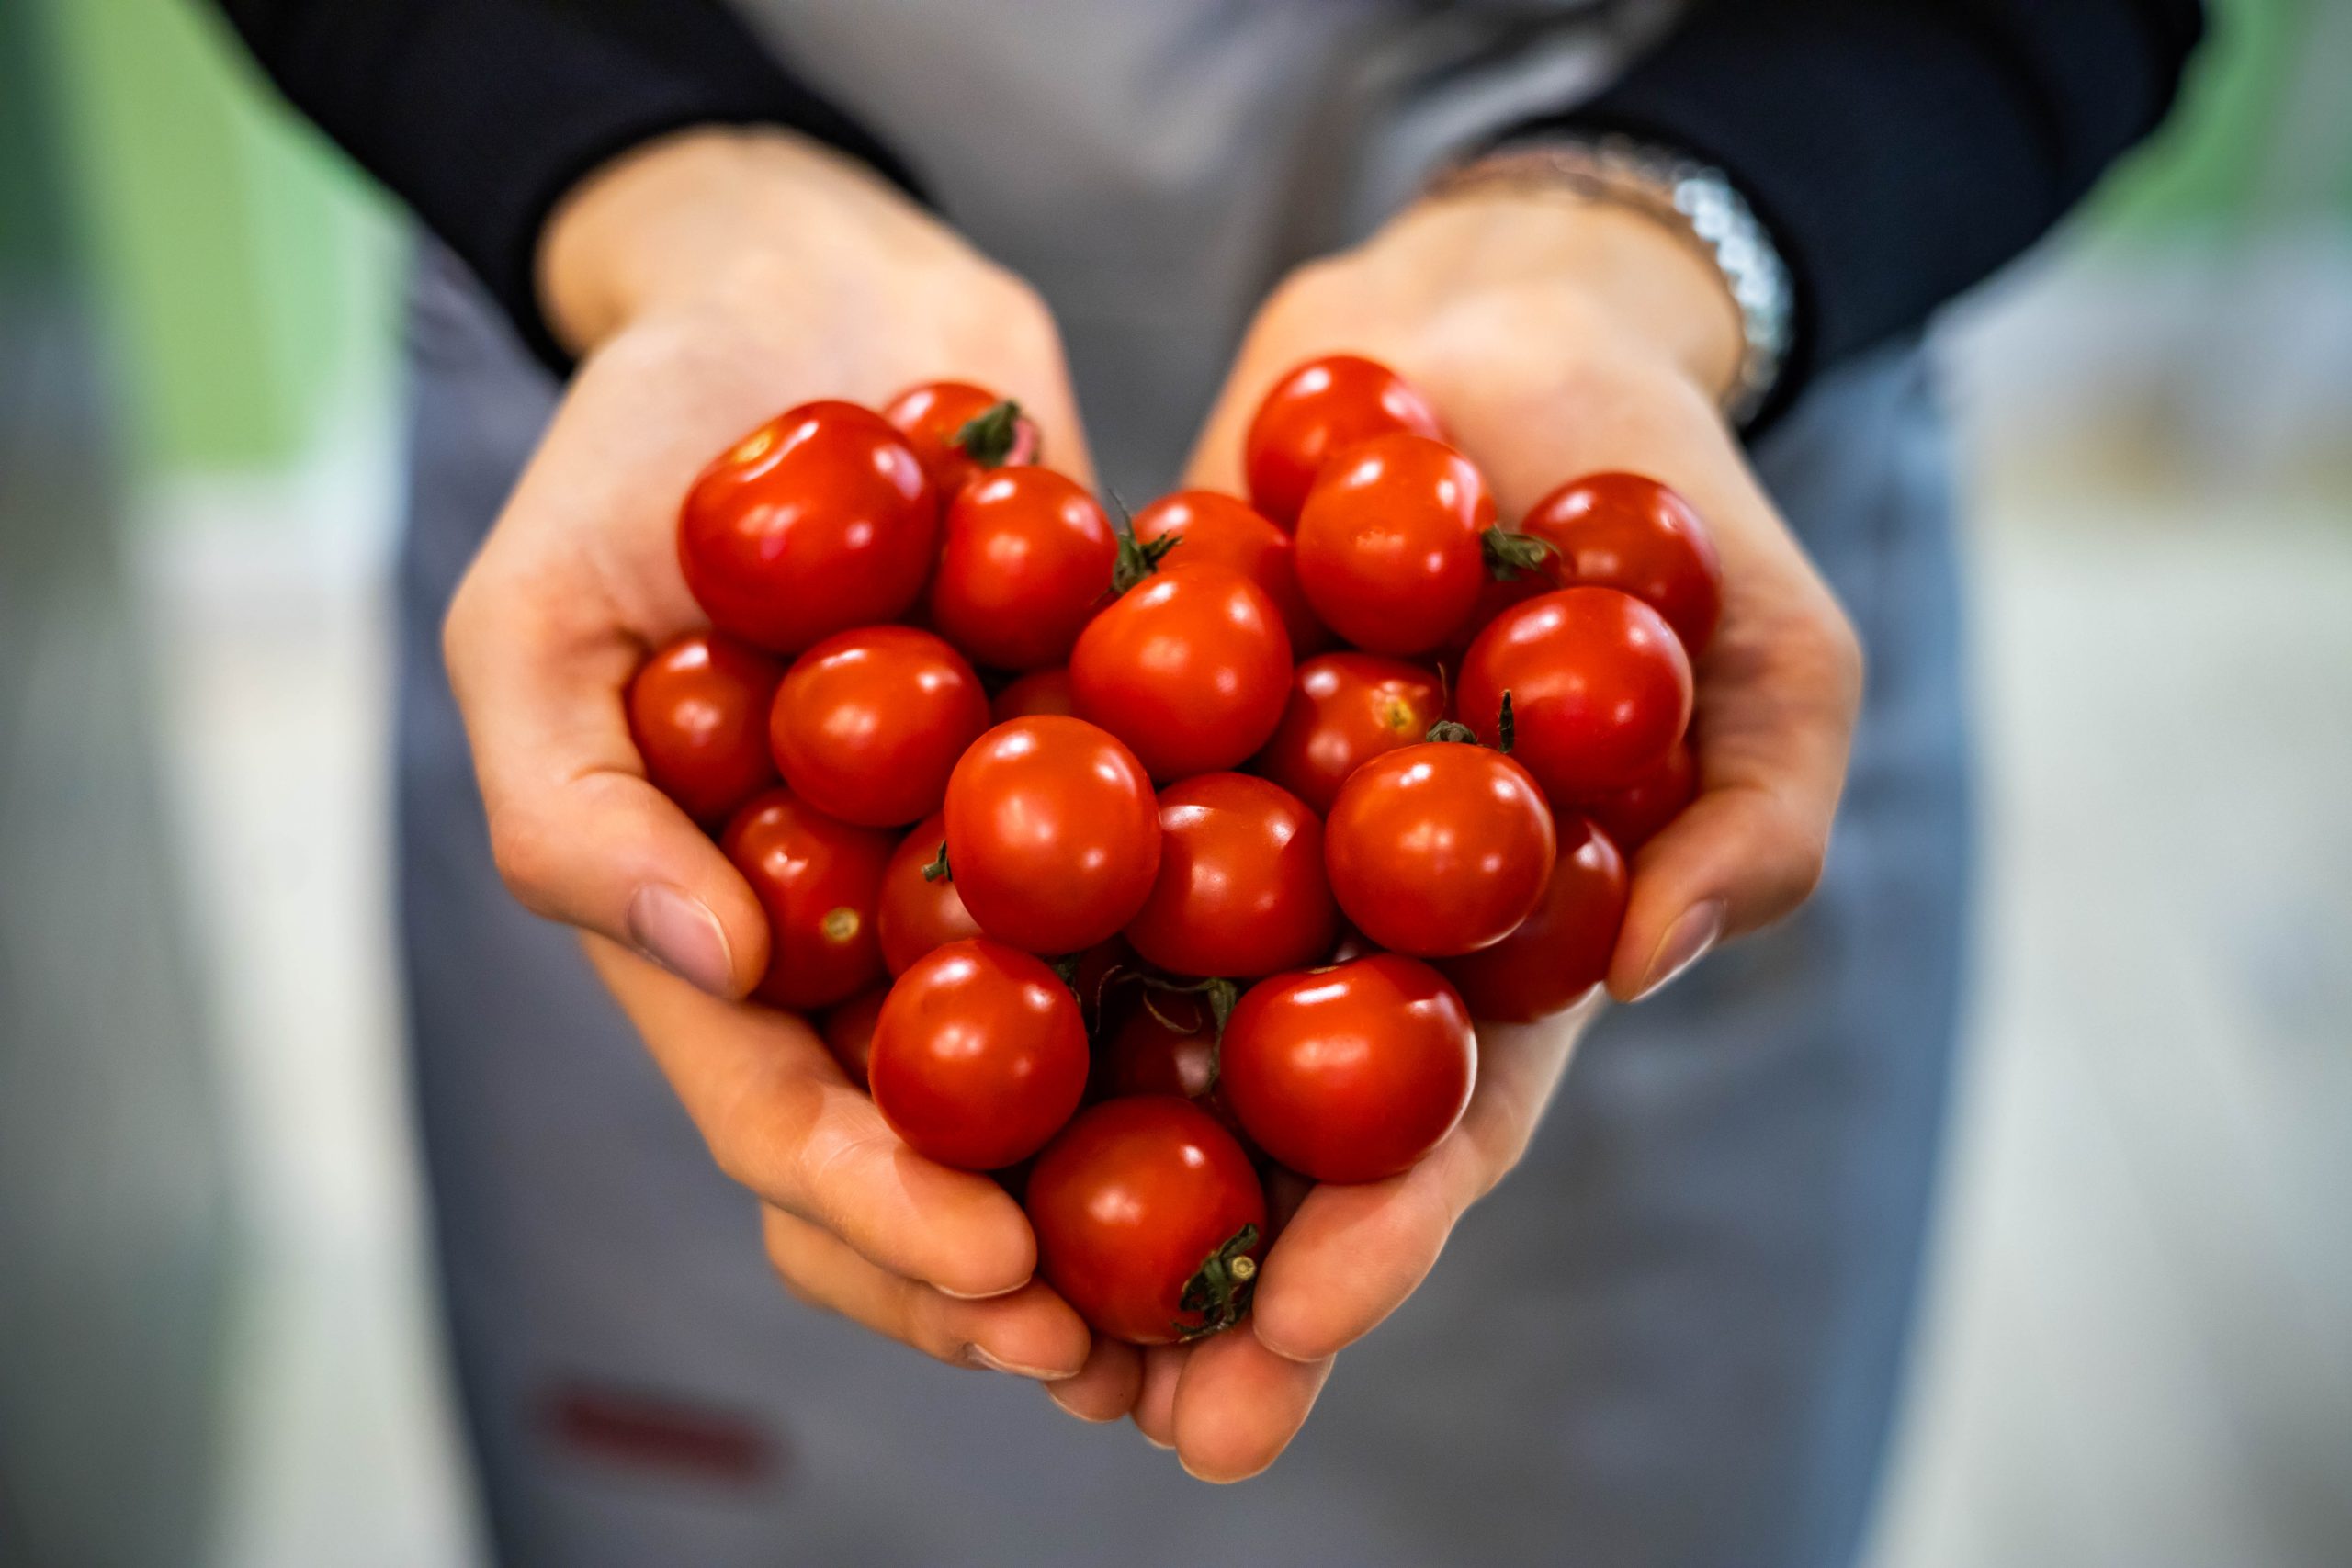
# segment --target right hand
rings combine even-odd
[[[624,686],[650,650],[704,622],[676,564],[679,501],[704,463],[766,417],[811,398],[844,398],[876,406],[908,384],[965,378],[1016,397],[1039,428],[1047,459],[1083,481],[1091,478],[1057,332],[1038,296],[863,167],[784,132],[696,130],[636,149],[582,181],[552,215],[541,242],[540,288],[549,323],[582,363],[550,426],[454,597],[444,630],[445,659],[471,744],[497,867],[512,892],[536,913],[581,928],[598,970],[638,1027],[720,1164],[765,1204],[768,1251],[794,1292],[947,1360],[1071,1380],[1057,1392],[1080,1413],[1125,1414],[1139,1372],[1133,1354],[1091,1350],[1086,1325],[1034,1275],[1035,1244],[1019,1207],[991,1179],[924,1161],[902,1145],[799,1018],[742,1002],[767,962],[767,923],[752,889],[699,829],[647,781],[623,715]]]

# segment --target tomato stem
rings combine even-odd
[[[1426,732],[1424,738],[1425,741],[1440,743],[1479,744],[1478,738],[1470,726],[1455,720],[1442,719],[1432,724]]]
[[[1021,438],[1022,412],[1017,401],[1007,398],[992,405],[959,426],[951,443],[984,470],[1004,466]]]
[[[1504,755],[1510,755],[1515,745],[1515,719],[1511,694],[1508,688],[1501,694],[1498,717],[1498,750]]]
[[[936,857],[923,867],[922,874],[925,881],[934,883],[941,880],[952,880],[952,874],[948,858],[946,843],[943,838]]]
[[[1559,552],[1548,541],[1531,536],[1509,531],[1498,525],[1490,526],[1482,535],[1483,554],[1489,574],[1498,581],[1513,581],[1522,576],[1542,573]]]
[[[1182,535],[1170,535],[1147,542],[1136,540],[1130,527],[1121,527],[1118,536],[1118,555],[1113,577],[1113,592],[1123,594],[1157,571],[1162,559],[1182,541]]]
[[[1239,998],[1239,987],[1234,980],[1223,977],[1210,977],[1188,983],[1182,983],[1159,976],[1138,973],[1137,978],[1148,989],[1171,993],[1201,996],[1209,1009],[1214,1039],[1220,1042],[1227,1023]],[[1148,996],[1144,1003],[1162,1024],[1172,1030],[1182,1029],[1182,1025],[1152,1008]]]
[[[1249,1311],[1258,1264],[1249,1254],[1257,1245],[1261,1235],[1255,1224],[1246,1224],[1205,1258],[1185,1285],[1179,1302],[1180,1311],[1202,1315],[1202,1323],[1196,1326],[1179,1321],[1172,1325],[1182,1338],[1189,1342],[1232,1327]]]

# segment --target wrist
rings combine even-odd
[[[896,187],[857,161],[782,129],[706,126],[683,130],[627,151],[583,178],[553,208],[540,235],[537,271],[541,311],[556,339],[575,355],[584,354],[628,324],[659,310],[764,291],[771,300],[779,283],[831,254],[890,244],[941,243],[945,231]]]

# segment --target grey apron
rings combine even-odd
[[[1946,452],[1920,356],[1896,348],[1825,380],[1758,452],[1760,468],[1861,629],[1872,674],[1848,796],[1823,888],[1796,919],[1705,962],[1657,1001],[1600,1021],[1521,1171],[1465,1221],[1428,1285],[1388,1324],[1342,1358],[1312,1422],[1273,1472],[1240,1488],[1205,1488],[1128,1430],[1083,1427],[1017,1379],[954,1372],[790,1302],[766,1269],[751,1201],[720,1175],[567,934],[525,915],[498,885],[435,633],[447,599],[552,409],[555,391],[452,263],[427,255],[413,311],[413,490],[401,580],[401,891],[416,1091],[453,1354],[484,1501],[503,1560],[518,1564],[1304,1564],[1595,1563],[1836,1568],[1861,1539],[1897,1391],[1939,1136],[1958,987],[1968,824]],[[929,0],[765,1],[755,15],[785,51],[910,153],[960,225],[1041,287],[1062,319],[1099,462],[1130,495],[1170,480],[1256,294],[1295,256],[1357,232],[1451,144],[1600,80],[1624,30],[1544,4],[1420,7],[1346,0],[1051,0],[1011,8]]]

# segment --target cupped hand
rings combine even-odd
[[[1842,611],[1754,476],[1717,406],[1739,360],[1739,318],[1708,260],[1646,217],[1557,194],[1487,190],[1424,200],[1357,250],[1307,265],[1275,292],[1254,322],[1197,446],[1188,482],[1240,494],[1243,434],[1263,393],[1298,362],[1340,351],[1385,362],[1429,395],[1458,445],[1487,474],[1508,523],[1563,481],[1595,470],[1633,469],[1666,481],[1693,502],[1717,540],[1726,581],[1720,628],[1695,667],[1698,798],[1635,857],[1630,905],[1606,984],[1620,1000],[1648,995],[1719,942],[1762,927],[1801,903],[1819,878],[1860,699],[1861,655]],[[1133,1417],[1149,1438],[1174,1446],[1194,1474],[1237,1480],[1269,1465],[1301,1426],[1337,1352],[1393,1312],[1428,1272],[1456,1218],[1517,1163],[1590,1009],[1543,1025],[1481,1031],[1479,1083],[1464,1122],[1424,1164],[1387,1182],[1310,1190],[1267,1256],[1251,1319],[1232,1334],[1149,1355]]]
[[[1090,1338],[1073,1312],[1032,1280],[1035,1244],[1018,1207],[992,1180],[931,1164],[904,1148],[800,1019],[741,1002],[765,967],[768,929],[753,892],[695,824],[648,783],[624,718],[623,688],[650,649],[705,621],[683,582],[674,544],[679,502],[703,464],[763,419],[812,398],[845,398],[876,406],[910,383],[967,378],[1018,399],[1040,428],[1046,459],[1085,479],[1087,457],[1053,322],[1035,294],[862,167],[780,132],[696,130],[637,150],[588,179],[559,207],[542,240],[541,293],[551,326],[582,359],[554,421],[457,592],[445,626],[445,657],[471,744],[499,872],[524,905],[585,931],[598,968],[639,1028],[721,1165],[765,1203],[770,1256],[796,1292],[944,1359],[1064,1377],[1085,1364]]]

